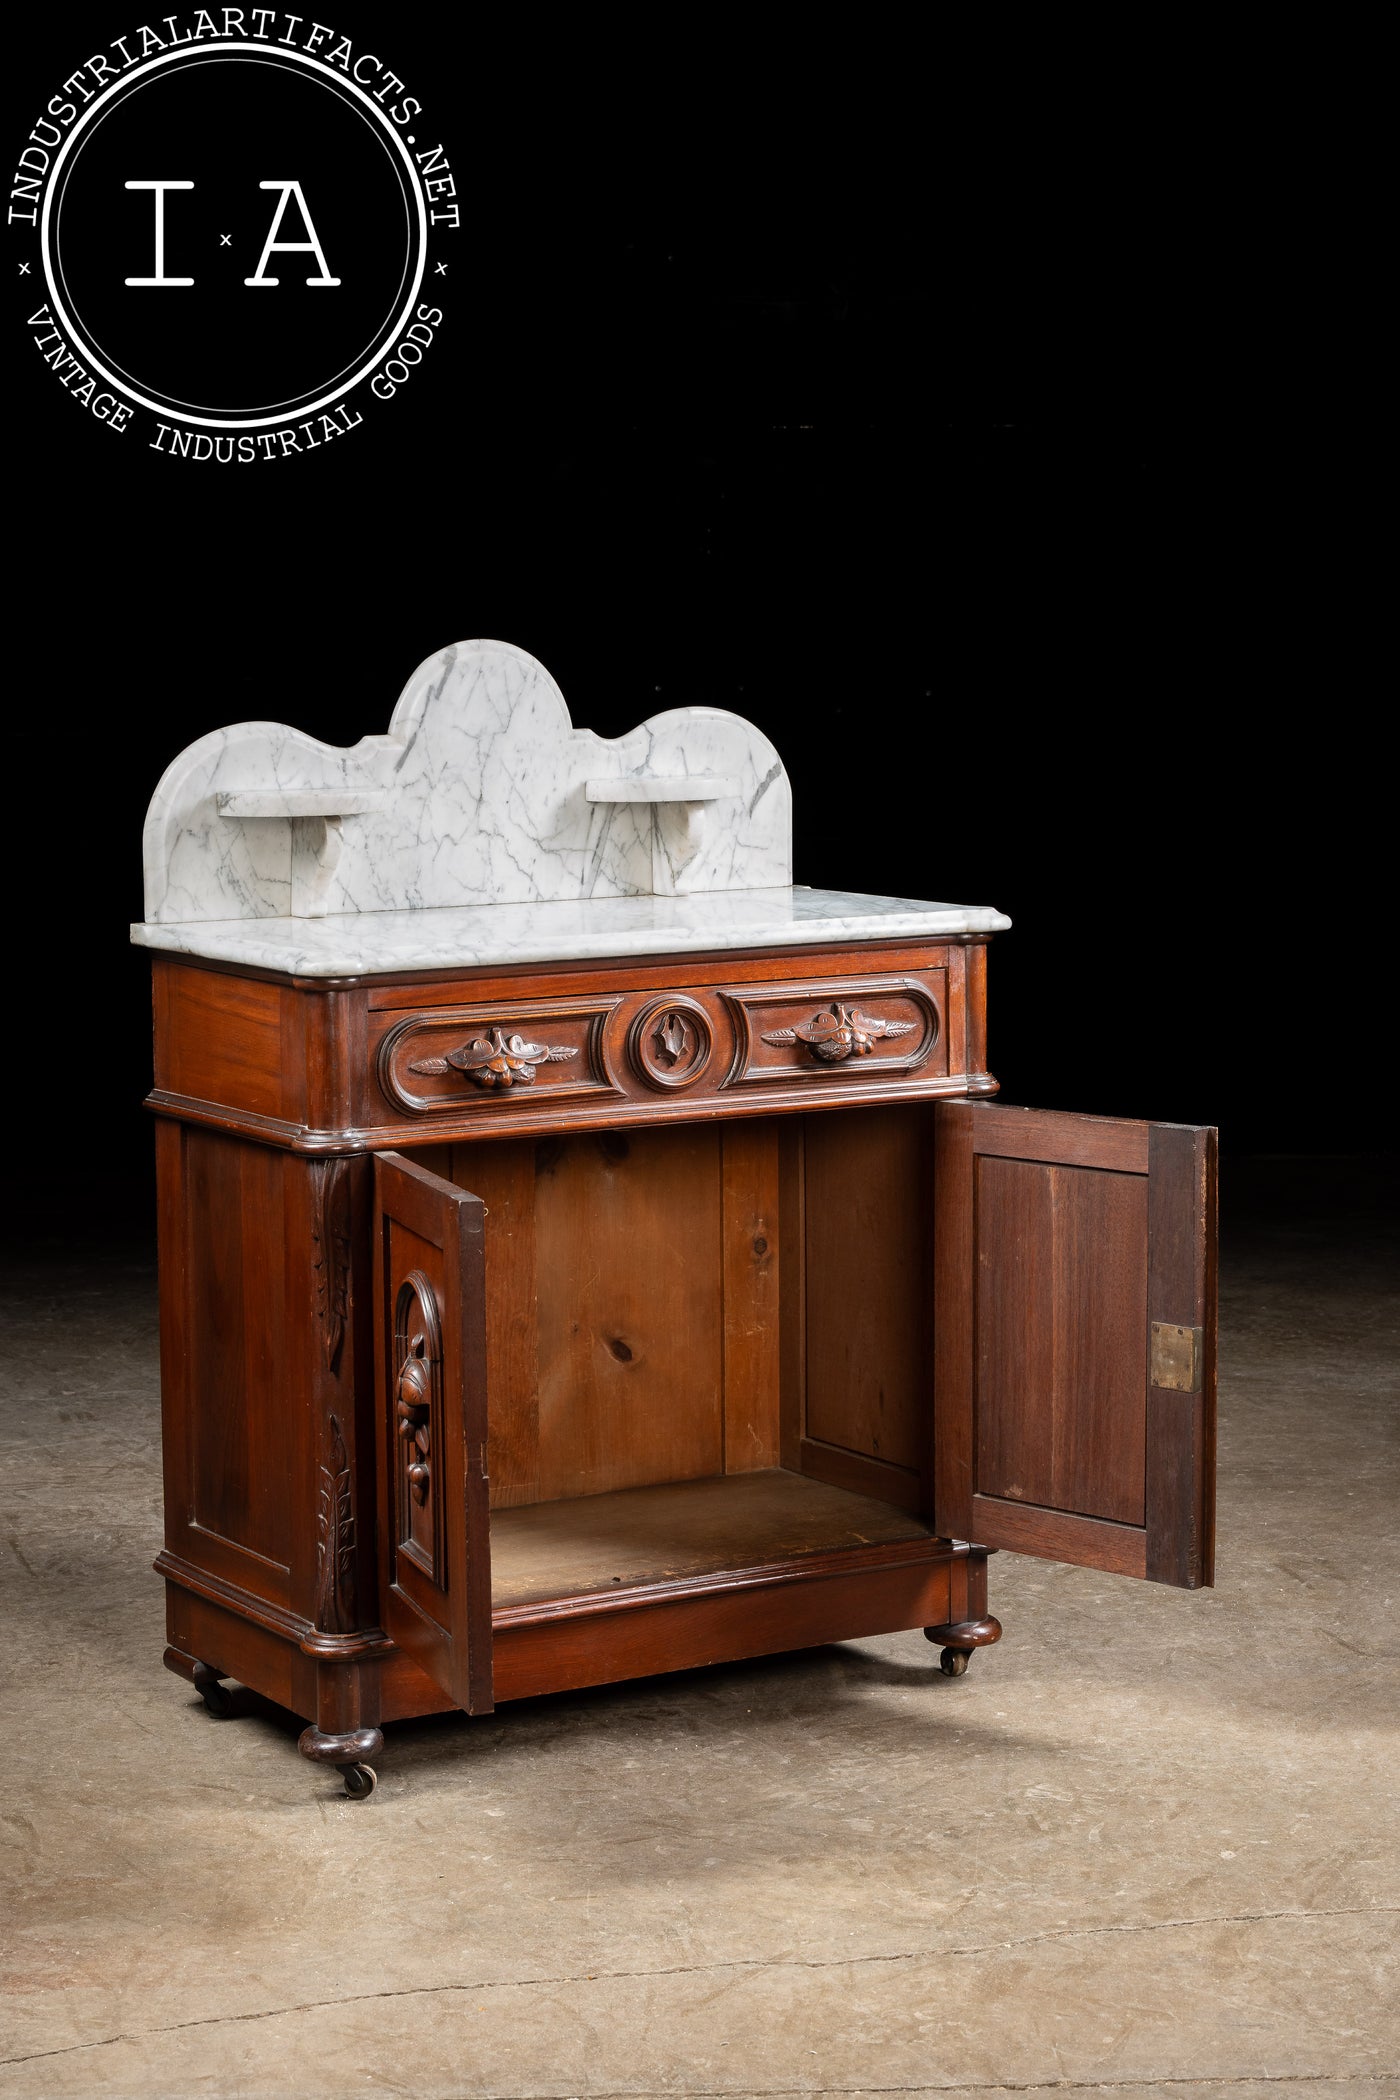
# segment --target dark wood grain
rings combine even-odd
[[[925,1458],[929,1404],[928,1200],[931,1163],[925,1151],[925,1120],[920,1109],[865,1109],[841,1116],[813,1117],[806,1130],[805,1203],[807,1314],[805,1435],[916,1473]]]
[[[975,1541],[972,1512],[974,1486],[976,1253],[974,1227],[974,1108],[969,1104],[949,1104],[934,1114],[933,1354],[934,1383],[929,1460],[932,1466],[934,1523],[941,1535]]]
[[[472,1147],[426,1148],[425,1163],[436,1163],[449,1179],[479,1196],[485,1205],[486,1327],[490,1493],[492,1508],[539,1500],[541,1492],[535,1209],[536,1141],[525,1139]]]
[[[487,1467],[486,1328],[482,1205],[479,1199],[391,1153],[375,1160],[376,1366],[382,1436],[380,1497],[381,1589],[387,1631],[469,1711],[489,1711],[491,1703],[490,1534]],[[413,1454],[402,1435],[399,1404],[405,1293],[415,1293],[423,1307],[434,1311],[441,1338],[433,1390],[430,1523],[420,1529],[405,1482]],[[422,1328],[422,1316],[414,1310],[410,1324]]]
[[[828,1445],[810,1437],[803,1437],[797,1447],[796,1466],[806,1477],[884,1501],[896,1508],[917,1514],[928,1509],[926,1482],[917,1470],[896,1465],[837,1446]]]
[[[981,1107],[975,1124],[978,1156],[1011,1158],[1143,1175],[1148,1171],[1148,1124],[1121,1120],[1032,1110],[1001,1105]]]
[[[1201,1378],[1194,1392],[1149,1388],[1147,1403],[1146,1495],[1147,1577],[1192,1589],[1214,1583],[1217,1304],[1216,1266],[1217,1144],[1214,1130],[1154,1124],[1151,1137],[1148,1319],[1202,1329]]]
[[[914,1628],[947,1617],[948,1559],[930,1557],[890,1566],[866,1566],[830,1574],[796,1570],[796,1577],[657,1600],[640,1609],[550,1618],[499,1626],[494,1637],[497,1702],[563,1689],[572,1689]]]
[[[656,958],[630,956],[516,966],[489,965],[478,969],[412,973],[348,980],[364,989],[372,1011],[400,1011],[464,1001],[494,1001],[504,997],[565,998],[607,987],[643,995],[664,994],[673,986],[698,990],[711,986],[809,980],[813,977],[897,975],[944,968],[964,944],[962,940],[918,941],[902,940],[822,947],[805,944],[757,949],[727,949]]]
[[[1146,1537],[1144,1529],[978,1494],[973,1499],[971,1527],[980,1543],[1073,1564],[1139,1577],[1146,1575]]]
[[[782,1465],[792,1470],[801,1470],[801,1448],[804,1432],[807,1324],[805,1214],[805,1150],[806,1120],[788,1119],[778,1127],[780,1233],[782,1249],[779,1274],[779,1448]]]
[[[778,1465],[780,1454],[779,1405],[780,1383],[779,1279],[782,1254],[779,1193],[779,1126],[766,1120],[726,1124],[722,1133],[722,1210],[721,1215],[723,1395],[723,1468],[730,1474]]]
[[[985,947],[970,941],[627,959],[331,983],[155,958],[158,1157],[168,1637],[173,1669],[246,1683],[307,1719],[318,1754],[339,1763],[390,1720],[862,1635],[931,1627],[953,1649],[990,1642],[986,1553],[998,1545],[1190,1586],[1211,1579],[1214,1433],[1214,1133],[986,1107]],[[527,1084],[488,1089],[428,1064],[486,1021],[577,1051]],[[793,1016],[831,1002],[871,1017],[869,1052],[826,1066],[799,1043]],[[1147,1384],[1150,1321],[1202,1330],[1197,1390]],[[441,1347],[415,1371],[395,1316],[413,1272],[441,1312]]]
[[[877,947],[746,958],[686,959],[662,966],[602,962],[586,969],[464,973],[449,981],[320,983],[157,958],[157,1023],[161,1046],[149,1105],[157,1112],[309,1154],[402,1147],[415,1125],[434,1140],[612,1128],[828,1106],[928,1097],[996,1083],[949,1070],[948,958],[958,957],[960,1057],[968,1053],[969,1010],[959,948]],[[907,1034],[878,1043],[874,1056],[826,1066],[763,1043],[755,1020],[800,1022],[828,998],[846,996]],[[491,1027],[519,1029],[574,1053],[563,1063],[538,1065],[532,1084],[484,1090],[457,1071],[429,1069]],[[638,1029],[670,1008],[687,1015],[708,1051],[668,1069],[658,1055],[640,1054]]]
[[[300,1108],[296,1048],[298,997],[290,988],[176,964],[159,956],[153,966],[156,1042],[155,1079],[157,1086],[277,1118]]]
[[[259,1568],[245,1578],[270,1584],[270,1593],[286,1598],[291,1549],[290,1507],[295,1469],[296,1426],[287,1422],[284,1397],[289,1355],[300,1347],[287,1317],[282,1264],[285,1161],[278,1153],[213,1133],[190,1132],[186,1144],[183,1226],[187,1280],[193,1311],[186,1338],[187,1372],[193,1405],[188,1423],[190,1522]],[[303,1250],[305,1275],[311,1279],[312,1249],[309,1232]]]
[[[1146,1395],[1147,1178],[996,1156],[978,1156],[974,1191],[977,1249],[976,1291],[977,1481],[981,1493],[1140,1526],[1144,1521],[1144,1455]]]
[[[932,1111],[938,1133],[935,1208],[936,1519],[940,1532],[1191,1587],[1206,1577],[1213,1475],[1213,1408],[1205,1394],[1149,1390],[1149,1304],[1177,1309],[1152,1315],[1188,1326],[1213,1323],[1214,1133],[975,1105],[939,1105]]]

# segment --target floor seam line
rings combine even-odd
[[[13,2057],[0,2058],[3,2067],[225,2024],[240,2024],[362,2004],[458,1993],[558,1988],[586,1982],[649,1981],[671,1977],[765,1970],[811,1971],[905,1963],[1002,1952],[1043,1943],[1100,1936],[1258,1922],[1319,1921],[1348,1916],[1396,1915],[1400,1905],[1374,1905],[1323,1911],[1265,1911],[1052,1932],[972,1946],[805,1960],[748,1958],[654,1969],[586,1972],[576,1975],[450,1982],[352,1994],[341,1997],[180,2022]],[[941,2090],[937,2088],[853,2088],[852,2092]],[[964,2090],[1015,2090],[1020,2088],[988,2087]],[[813,2091],[799,2088],[773,2091]]]

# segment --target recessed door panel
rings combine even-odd
[[[1017,1110],[989,1104],[949,1103],[935,1108],[935,1308],[936,1521],[943,1532],[979,1542],[1196,1588],[1213,1578],[1216,1150],[1213,1130]]]

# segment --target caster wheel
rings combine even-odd
[[[944,1646],[940,1656],[940,1668],[943,1673],[951,1677],[957,1677],[966,1674],[970,1659],[969,1651]]]
[[[343,1777],[346,1795],[353,1800],[367,1800],[373,1795],[377,1782],[377,1776],[373,1768],[365,1764],[356,1763],[339,1766]]]
[[[232,1696],[224,1684],[206,1670],[196,1677],[196,1687],[208,1713],[218,1719],[227,1719],[233,1711]]]

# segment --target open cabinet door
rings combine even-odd
[[[484,1206],[481,1200],[392,1152],[375,1156],[376,1390],[382,1453],[380,1514],[388,1561],[382,1572],[384,1629],[463,1710],[476,1713],[492,1709],[490,1536],[486,1444]]]
[[[1213,1582],[1216,1289],[1216,1132],[954,1101],[935,1107],[935,1519],[939,1532],[970,1541],[1194,1589]]]

